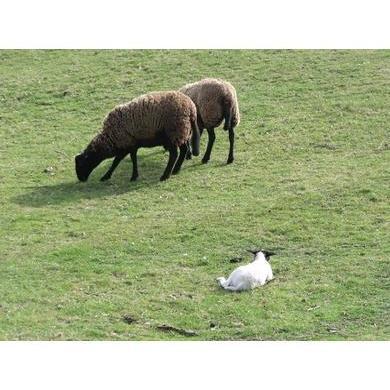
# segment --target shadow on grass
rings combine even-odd
[[[129,158],[126,158],[117,169],[109,181],[103,182],[99,180],[110,166],[111,161],[98,167],[91,175],[88,181],[83,183],[78,181],[74,173],[74,181],[45,186],[33,187],[32,191],[13,197],[12,201],[17,204],[29,207],[42,207],[64,203],[75,203],[82,199],[90,199],[108,197],[145,189],[146,188],[157,186],[161,183],[159,179],[163,172],[167,162],[168,156],[163,153],[155,159],[149,158],[158,153],[153,153],[148,155],[140,156],[139,161],[139,169],[140,177],[134,182],[130,181],[132,169],[132,164]],[[174,180],[174,176],[167,180]]]
[[[51,185],[47,185],[36,187],[31,187],[32,191],[11,198],[11,201],[22,206],[31,207],[42,207],[64,203],[75,203],[82,199],[92,199],[113,196],[145,189],[151,187],[157,186],[161,183],[159,179],[165,169],[168,159],[168,153],[160,150],[157,150],[152,152],[138,157],[139,172],[140,176],[134,183],[130,181],[132,170],[132,164],[129,157],[122,161],[109,181],[104,182],[100,182],[100,179],[107,170],[111,164],[112,160],[108,160],[103,163],[92,172],[88,181],[83,183],[78,181],[74,172],[73,181]],[[202,164],[200,158],[193,156],[192,163],[184,161],[181,171],[206,170],[214,168],[230,167],[224,162]],[[169,180],[175,180],[175,176],[172,176]]]

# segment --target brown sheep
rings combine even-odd
[[[122,159],[130,152],[133,165],[132,182],[138,178],[137,160],[137,150],[141,147],[147,147],[162,146],[169,151],[169,159],[165,170],[160,179],[162,181],[168,179],[170,175],[178,173],[185,157],[190,138],[192,141],[193,155],[199,155],[199,131],[196,120],[196,107],[189,97],[177,91],[155,92],[143,95],[127,103],[115,107],[105,118],[101,132],[95,136],[84,151],[75,158],[76,175],[80,181],[86,181],[92,171],[105,159],[115,157],[111,167],[101,179],[103,181],[108,180]],[[181,148],[179,158],[177,148]]]
[[[208,134],[208,145],[204,156],[201,162],[206,163],[209,161],[212,149],[215,139],[214,127],[218,127],[225,119],[224,129],[229,131],[230,148],[227,163],[232,163],[234,160],[233,147],[234,149],[234,128],[240,123],[240,116],[236,91],[232,84],[226,81],[219,79],[206,78],[194,83],[183,86],[179,91],[189,96],[196,105],[198,117],[198,126],[201,134],[206,127]]]

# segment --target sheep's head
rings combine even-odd
[[[86,150],[75,157],[75,167],[77,176],[79,180],[83,182],[87,181],[89,176],[93,169],[97,167],[103,159],[96,151],[90,151]]]
[[[251,253],[256,257],[258,253],[262,253],[267,261],[269,261],[271,256],[275,255],[275,253],[270,251],[258,249],[254,249],[256,250],[246,250]]]

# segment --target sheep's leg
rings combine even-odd
[[[187,153],[188,147],[187,143],[180,146],[180,153],[175,165],[172,171],[172,174],[177,174],[180,170],[183,162],[185,158]]]
[[[234,160],[233,150],[234,148],[234,128],[230,128],[229,131],[229,137],[230,145],[228,158],[227,163],[228,164],[232,163]]]
[[[115,157],[111,166],[107,172],[105,174],[100,180],[103,181],[109,180],[111,178],[112,174],[119,164],[123,159],[126,156],[127,152],[125,153],[123,153],[116,156]]]
[[[225,287],[227,280],[223,277],[218,277],[217,280],[219,284],[221,287]]]
[[[267,276],[266,281],[270,281],[274,279],[272,270],[270,270]]]
[[[192,158],[192,153],[191,148],[189,140],[187,143],[187,147],[186,156],[185,156],[187,160],[193,159]]]
[[[208,142],[206,151],[204,156],[202,159],[202,163],[206,163],[209,161],[211,153],[215,139],[215,135],[214,128],[209,128],[211,129],[207,129],[208,135]]]
[[[188,160],[192,159],[192,153],[191,149],[190,142],[188,142],[188,147],[186,157],[187,161]],[[199,133],[201,137],[204,129],[200,127],[199,128]],[[199,124],[198,125],[199,127]]]
[[[244,283],[241,283],[236,286],[232,286],[226,285],[222,288],[226,289],[224,290],[235,291],[239,292],[245,290],[245,286]]]
[[[178,155],[177,147],[171,144],[171,145],[168,146],[169,155],[169,159],[165,170],[163,174],[160,178],[160,181],[163,181],[169,178],[171,174],[172,170],[173,167],[177,159]]]
[[[137,157],[137,150],[139,149],[135,149],[131,151],[130,154],[133,166],[133,170],[132,175],[130,180],[133,181],[134,181],[138,178],[139,174],[138,175]]]
[[[229,130],[231,127],[232,118],[233,114],[232,109],[232,105],[229,101],[225,107],[225,112],[224,116],[225,120],[224,126],[224,130]]]

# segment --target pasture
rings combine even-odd
[[[389,228],[390,136],[390,51],[303,51],[149,50],[19,51],[1,50],[0,61],[0,340],[388,340],[390,336]],[[139,181],[130,183],[131,161],[127,156],[107,183],[98,181],[112,161],[104,161],[83,184],[75,179],[74,158],[99,130],[104,116],[116,105],[148,91],[175,89],[204,77],[221,77],[233,83],[238,93],[242,123],[236,128],[235,163],[226,166],[229,139],[222,127],[216,129],[216,140],[209,164],[201,164],[208,134],[201,138],[201,156],[184,162],[181,173],[164,182],[159,181],[168,157],[162,148],[139,149]],[[228,260],[240,256],[245,264],[252,259],[245,249],[258,247],[276,251],[272,261],[275,280],[261,289],[235,294],[220,289],[215,278],[228,275],[238,264]]]

